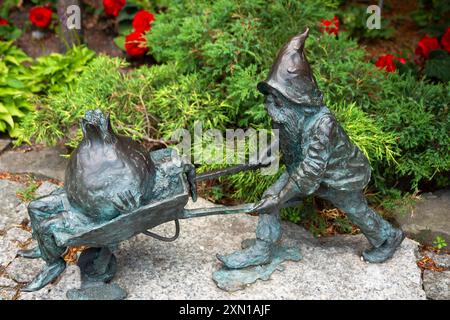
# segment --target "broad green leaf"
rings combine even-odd
[[[113,39],[115,40],[113,40],[117,47],[118,47],[123,50],[125,50],[125,37],[123,36],[119,36],[115,38]]]
[[[26,95],[26,92],[25,92],[21,90],[11,88],[7,87],[0,87],[0,96],[4,95],[17,96],[21,96]]]
[[[133,29],[129,21],[125,22],[127,23],[120,23],[118,29],[119,35],[124,36],[126,36],[131,33]]]
[[[8,109],[4,106],[4,104],[0,102],[0,113],[9,113]]]
[[[11,116],[22,117],[26,115],[15,106],[17,105],[11,104],[7,106],[8,111]]]
[[[14,121],[11,115],[10,114],[0,113],[0,120],[2,120],[6,122],[11,128],[14,128]]]
[[[25,88],[25,86],[22,82],[17,79],[12,78],[8,77],[7,79],[6,77],[6,84],[7,84],[11,87],[17,89],[21,89]]]
[[[24,140],[26,142],[30,142],[24,138],[24,132],[23,128],[21,128],[17,126],[14,127],[9,129],[8,131],[9,135],[13,138],[20,138]]]

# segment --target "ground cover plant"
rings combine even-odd
[[[70,50],[64,55],[55,53],[47,56],[42,56],[35,60],[27,56],[22,50],[18,48],[11,42],[4,42],[0,41],[0,55],[3,59],[0,62],[0,132],[7,132],[11,137],[16,138],[16,144],[27,140],[20,122],[24,118],[27,113],[32,111],[35,107],[33,103],[37,99],[37,95],[55,93],[72,84],[88,62],[93,58],[94,53],[85,47],[76,47]]]

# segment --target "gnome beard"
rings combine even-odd
[[[284,99],[276,104],[269,96],[266,102],[266,106],[268,113],[272,119],[273,123],[272,127],[279,130],[280,143],[280,147],[283,159],[283,162],[295,166],[301,162],[301,154],[295,152],[296,148],[293,146],[298,146],[301,144],[303,127],[305,122],[306,114],[308,111],[301,106]]]

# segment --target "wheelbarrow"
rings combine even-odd
[[[192,164],[190,170],[186,170],[186,164],[174,160],[174,149],[161,149],[150,153],[156,169],[155,174],[154,198],[150,202],[131,212],[119,216],[109,221],[84,229],[82,227],[67,233],[67,229],[55,230],[54,237],[57,244],[62,247],[76,247],[85,246],[89,248],[81,252],[78,262],[83,279],[93,282],[109,282],[114,276],[116,269],[116,259],[112,251],[121,242],[140,234],[147,235],[162,241],[172,241],[176,240],[180,232],[179,220],[221,214],[235,214],[250,213],[254,211],[255,204],[251,203],[232,206],[220,206],[205,208],[189,209],[185,208],[190,195],[196,200],[196,182],[217,177],[245,170],[250,170],[266,166],[266,161],[253,165],[245,164],[202,174],[196,175]],[[175,221],[175,234],[171,237],[164,237],[149,230],[170,221]]]

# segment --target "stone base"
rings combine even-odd
[[[61,157],[61,155],[67,154],[67,150],[62,147],[51,147],[53,148],[39,147],[35,147],[32,151],[26,152],[14,150],[7,150],[1,154],[0,171],[15,173],[30,173],[36,176],[52,178],[60,181],[64,180],[65,171],[68,161],[66,158]]]
[[[127,294],[122,288],[115,283],[111,284],[100,282],[99,283],[93,284],[80,289],[71,289],[67,291],[67,298],[70,300],[121,300],[125,298]]]
[[[287,261],[282,263],[284,271],[275,271],[267,281],[258,280],[244,289],[236,292],[227,292],[217,287],[212,278],[213,273],[221,268],[221,264],[215,257],[216,253],[228,254],[238,249],[244,239],[253,238],[258,217],[246,215],[213,216],[180,221],[181,233],[177,241],[169,243],[158,241],[152,238],[140,235],[122,243],[116,252],[118,272],[112,282],[117,284],[127,292],[127,299],[425,299],[425,293],[422,288],[421,272],[416,264],[417,243],[406,238],[392,259],[382,264],[371,264],[361,261],[360,254],[369,245],[364,236],[339,236],[320,239],[316,239],[304,229],[295,224],[283,222],[283,245],[299,248],[303,258],[299,262]],[[16,236],[18,228],[12,228],[1,239],[11,244],[7,246],[0,245],[0,251],[6,260],[2,262],[5,272],[0,278],[7,286],[0,289],[0,296],[6,299],[11,299],[20,283],[31,280],[37,273],[42,265],[42,260],[26,260],[22,258],[14,258],[13,250],[19,249],[14,241],[8,239]],[[39,291],[30,293],[21,293],[16,297],[20,299],[66,299],[66,291],[79,288],[81,284],[78,266],[70,265],[57,281]],[[173,233],[173,223],[168,223],[153,229],[156,233],[169,235]],[[199,199],[195,206],[200,207],[211,206],[209,202]],[[27,234],[19,237],[25,239],[31,235],[20,229]],[[29,262],[38,268],[30,268]],[[31,242],[28,247],[35,245]]]
[[[241,269],[229,269],[224,266],[213,274],[213,279],[218,287],[223,290],[231,292],[244,289],[248,286],[259,280],[269,280],[272,274],[277,270],[281,272],[285,269],[281,264],[286,261],[301,261],[301,255],[299,247],[290,247],[275,245],[273,249],[273,257],[271,262],[265,265],[259,266],[253,266]],[[251,240],[254,244],[254,239],[249,239],[243,241],[242,249],[248,246],[244,244],[247,243]]]
[[[247,216],[215,216],[181,221],[181,236],[175,243],[165,243],[139,236],[123,244],[118,253],[118,273],[115,281],[127,291],[129,299],[425,299],[425,293],[422,288],[420,270],[416,264],[417,243],[406,238],[392,259],[382,264],[371,264],[361,261],[360,254],[369,244],[363,236],[340,236],[317,240],[302,228],[292,223],[283,223],[285,245],[299,247],[303,257],[299,262],[288,261],[283,263],[285,271],[273,273],[268,281],[259,280],[242,290],[234,292],[227,292],[218,288],[212,279],[212,273],[220,269],[221,264],[215,257],[216,253],[229,253],[240,248],[241,241],[254,235],[257,217]],[[159,232],[169,234],[169,226],[161,226]]]

